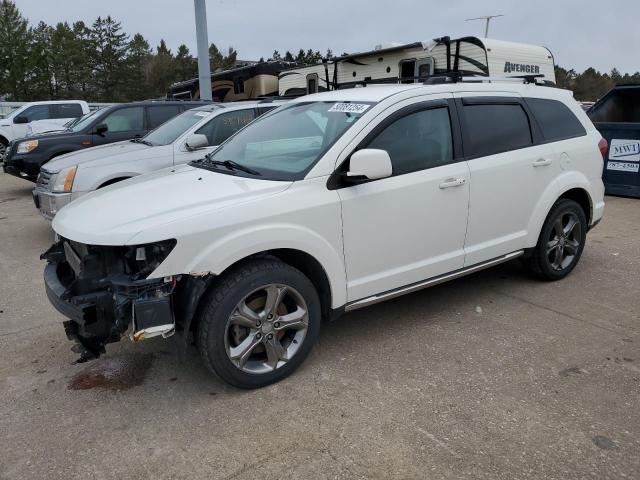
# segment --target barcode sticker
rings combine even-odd
[[[332,112],[351,113],[358,114],[362,114],[371,106],[367,104],[349,103],[336,103],[327,111]]]

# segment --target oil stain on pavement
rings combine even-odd
[[[96,388],[105,390],[118,391],[127,390],[143,383],[147,373],[153,362],[154,358],[153,354],[145,353],[147,354],[137,354],[108,357],[96,360],[91,363],[81,371],[72,377],[68,384],[67,388],[71,390],[87,390]]]

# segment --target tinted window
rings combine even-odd
[[[53,110],[53,118],[77,118],[82,117],[83,113],[81,105],[77,104],[58,104],[52,106]]]
[[[253,109],[241,110],[224,113],[217,116],[194,133],[206,135],[210,145],[213,146],[219,145],[236,132],[249,123],[256,117]]]
[[[386,150],[391,158],[394,176],[443,165],[450,163],[453,158],[451,128],[448,108],[436,108],[412,113],[395,121],[388,126],[369,143],[366,148],[372,148]]]
[[[566,105],[556,100],[527,98],[526,101],[529,106],[541,129],[545,140],[550,141],[554,141],[586,135],[586,131],[580,122]]]
[[[512,150],[532,145],[532,138],[528,116],[520,105],[508,104],[481,104],[479,105],[465,105],[463,108],[467,138],[470,144],[469,153],[473,156],[484,156]]]
[[[628,122],[635,123],[640,122],[640,88],[622,88],[611,92],[599,103],[596,104],[587,114],[593,122]]]
[[[180,107],[176,105],[168,105],[164,106],[151,106],[147,107],[148,115],[148,128],[153,129],[157,127],[166,121],[175,116],[179,113]]]
[[[29,107],[22,112],[17,115],[19,117],[26,117],[30,123],[31,122],[37,120],[47,119],[51,118],[50,114],[49,105],[35,105],[30,107]]]
[[[143,115],[145,110],[140,106],[138,107],[130,107],[119,109],[111,113],[99,123],[105,123],[108,127],[108,131],[111,132],[136,131],[144,129]]]

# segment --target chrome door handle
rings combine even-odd
[[[466,179],[462,178],[452,178],[446,180],[439,184],[439,189],[444,189],[454,187],[458,187],[463,185],[466,183]]]
[[[533,166],[536,167],[546,166],[551,165],[552,161],[549,159],[542,158],[533,162]]]

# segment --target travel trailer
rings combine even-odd
[[[211,73],[212,89],[212,96],[214,101],[224,102],[253,99],[266,96],[278,96],[278,75],[283,69],[292,67],[289,62],[269,61],[250,64],[227,70]],[[169,97],[173,99],[200,99],[199,83],[198,78],[175,83],[170,86]]]
[[[411,83],[422,82],[435,75],[454,72],[467,76],[482,76],[501,77],[535,75],[544,81],[555,82],[554,61],[552,53],[546,47],[477,37],[465,37],[457,39],[442,37],[427,43],[417,42],[408,44],[385,46],[381,45],[371,51],[325,59],[320,64],[285,70],[279,73],[279,94],[283,96],[298,95],[351,87],[368,83]]]

